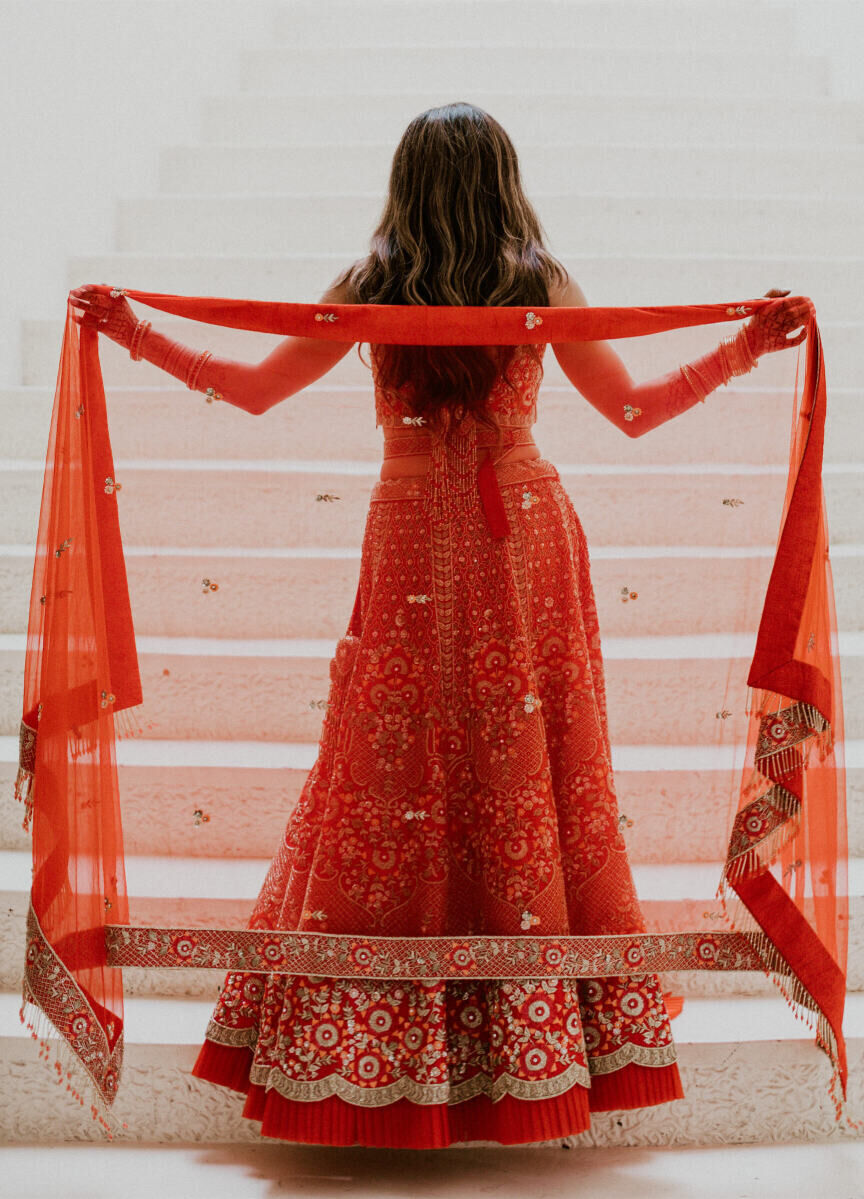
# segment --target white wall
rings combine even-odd
[[[70,254],[100,253],[112,249],[114,201],[120,195],[147,192],[155,188],[158,147],[197,138],[200,97],[220,92],[224,80],[232,82],[237,46],[265,45],[273,9],[269,0],[0,0],[0,385],[20,381],[19,345],[21,317],[63,316],[67,260]]]
[[[114,200],[119,196],[146,193],[155,187],[158,147],[197,138],[200,99],[232,84],[238,46],[266,46],[276,0],[0,0],[0,386],[19,382],[20,318],[62,315],[69,255],[106,252],[112,248]],[[777,8],[778,22],[795,19],[799,49],[830,54],[835,65],[835,95],[864,100],[864,0],[766,0]],[[358,0],[358,40],[362,39],[362,1]]]

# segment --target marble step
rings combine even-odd
[[[119,741],[117,747],[123,814],[124,843],[128,853],[145,854],[153,850],[154,829],[174,853],[187,857],[236,856],[242,851],[264,858],[274,852],[315,757],[315,743],[286,746],[281,743]],[[686,846],[689,859],[702,862],[721,862],[727,850],[731,817],[730,802],[741,779],[727,747],[675,747],[673,760],[668,747],[614,746],[616,791],[628,850],[634,862],[667,863],[677,846]],[[17,737],[0,737],[0,849],[30,851],[30,836],[21,826],[22,808],[11,800],[18,750]],[[846,740],[849,854],[864,858],[864,743]]]
[[[183,459],[254,460],[266,446],[267,458],[288,459],[300,452],[310,460],[328,460],[334,452],[334,429],[355,462],[380,463],[382,452],[382,433],[374,424],[372,386],[330,384],[326,378],[272,409],[263,420],[253,420],[241,410],[226,403],[214,408],[164,374],[165,385],[157,388],[112,388],[108,399],[112,448],[116,459],[157,459],[166,456],[166,433],[170,430],[170,456]],[[553,446],[556,462],[634,468],[680,467],[704,463],[704,443],[687,420],[674,420],[649,436],[625,441],[619,429],[583,400],[572,386],[542,385],[533,437],[544,453]],[[713,441],[715,459],[722,451],[731,460],[753,465],[786,466],[789,395],[785,389],[758,388],[755,374],[737,388],[734,381],[716,397],[730,416]],[[54,393],[47,387],[0,388],[0,426],[4,431],[2,463],[21,458],[40,462],[45,452]],[[831,387],[823,462],[831,467],[864,461],[864,424],[859,419],[861,392]]]
[[[760,253],[753,257],[693,255],[576,255],[569,253],[558,255],[593,305],[687,304],[759,297],[772,287],[784,287],[814,299],[820,323],[864,318],[864,302],[858,282],[864,263],[860,257],[773,257]],[[226,255],[107,254],[71,258],[67,275],[69,288],[88,282],[114,281],[129,287],[172,294],[214,295],[313,303],[354,257],[361,257],[362,245],[358,243],[356,255],[296,254]],[[63,297],[58,295],[55,314],[63,312]],[[158,323],[165,318],[152,314]]]
[[[252,630],[263,638],[338,638],[344,634],[355,596],[360,560],[360,546],[250,549],[244,546],[188,547],[127,544],[125,553],[137,633],[142,636],[244,638]],[[764,566],[763,581],[767,582],[774,546],[723,549],[697,545],[654,547],[638,554],[632,546],[594,545],[591,550],[591,575],[604,638],[633,636],[635,620],[658,637],[729,633],[753,635],[757,617],[740,596],[741,563],[756,553]],[[27,616],[33,565],[33,546],[0,544],[0,632],[22,634]],[[839,626],[845,633],[864,630],[864,610],[860,599],[864,585],[864,545],[832,546],[832,562]],[[230,603],[213,603],[213,593],[203,594],[201,578],[215,580]],[[639,607],[621,601],[621,586],[637,590]],[[705,602],[706,578],[712,585],[710,604]]]
[[[721,97],[694,94],[683,104],[680,99],[650,96],[628,97],[610,95],[605,88],[593,95],[571,93],[564,81],[557,81],[558,91],[531,97],[511,89],[485,92],[466,79],[471,101],[495,116],[516,143],[560,137],[563,130],[578,131],[579,140],[597,145],[633,140],[646,144],[686,143],[694,148],[733,141],[745,147],[766,144],[794,146],[861,144],[861,104],[849,101],[779,97],[754,101],[733,94]],[[322,95],[317,89],[300,95],[240,93],[210,96],[201,103],[203,141],[269,145],[280,141],[313,145],[332,141],[334,130],[339,130],[345,143],[383,140],[395,145],[409,121],[422,111],[442,103],[441,90],[424,87],[421,81],[417,89],[404,93],[387,92],[379,82],[374,93]]]
[[[613,343],[634,379],[648,379],[664,374],[677,364],[691,360],[714,348],[722,337],[735,333],[738,323],[724,322],[711,326],[678,330],[665,336],[629,339]],[[229,358],[256,362],[272,351],[278,337],[218,327],[197,322],[156,316],[156,327],[168,336]],[[56,319],[24,320],[22,324],[23,385],[54,385],[62,340],[64,312],[62,305]],[[864,321],[819,321],[831,387],[861,388],[860,347]],[[103,338],[99,352],[107,385],[156,386],[165,383],[165,375],[147,362],[133,362],[126,351]],[[786,387],[791,391],[795,368],[795,355],[779,353],[764,356],[756,368],[759,387]],[[356,349],[346,354],[326,376],[328,383],[337,384],[369,382],[368,354],[361,360]],[[568,382],[553,352],[544,357],[545,383],[564,387]],[[718,297],[714,302],[756,298],[751,296]],[[750,385],[756,384],[756,374],[746,377]],[[592,304],[600,304],[600,298],[591,296]]]
[[[537,194],[532,197],[551,246],[572,248],[576,253],[659,254],[672,248],[677,255],[721,254],[732,249],[736,254],[782,256],[799,252],[804,244],[813,255],[840,256],[864,242],[864,222],[858,197],[745,196],[725,195],[702,197],[613,196],[606,194]],[[367,242],[383,208],[383,192],[254,196],[187,195],[135,197],[120,200],[117,206],[115,248],[120,252],[242,255],[246,253],[263,254],[277,246],[281,252],[299,252],[312,244],[320,253],[343,254],[349,262],[357,247]]]
[[[509,89],[542,105],[544,93],[561,91],[564,84],[572,95],[642,96],[687,98],[709,94],[754,100],[830,96],[830,63],[826,57],[755,50],[746,44],[730,49],[698,50],[684,46],[628,49],[612,44],[591,46],[582,35],[569,40],[562,32],[549,44],[534,46],[518,43],[496,45],[492,51],[486,44],[467,45],[461,36],[448,43],[438,37],[429,45],[422,27],[415,31],[416,44],[395,46],[364,37],[360,44],[341,47],[322,38],[317,44],[296,45],[291,42],[262,49],[240,50],[238,78],[242,90],[304,96],[318,88],[330,98],[376,90],[399,94],[417,89],[447,93],[494,91],[505,78]]]
[[[170,735],[195,739],[318,741],[329,689],[329,666],[336,644],[331,641],[223,640],[197,637],[149,639],[139,635],[139,657],[145,702],[141,717],[145,737],[164,738]],[[637,728],[642,739],[659,747],[686,744],[729,744],[746,739],[747,716],[729,697],[744,696],[755,635],[732,637],[609,639],[605,657],[610,735],[613,745],[625,742]],[[20,721],[25,634],[0,636],[0,734],[15,735]],[[840,635],[847,734],[852,738],[864,737],[864,635]],[[540,692],[545,703],[557,692]],[[704,697],[694,710],[694,695]]]
[[[295,459],[272,461],[178,459],[131,461],[116,459],[115,473],[124,491],[120,499],[120,522],[127,545],[204,547],[215,540],[255,548],[310,545],[331,548],[360,545],[369,510],[369,497],[378,472],[377,463]],[[714,473],[701,471],[698,465],[654,471],[645,466],[629,471],[558,462],[561,481],[575,505],[590,545],[652,546],[698,542],[705,547],[763,546],[782,510],[787,470],[754,466]],[[0,474],[0,507],[6,543],[27,544],[34,540],[42,486],[42,463],[16,461]],[[859,516],[864,502],[864,471],[851,462],[825,471],[824,483],[832,545],[854,544],[861,533]],[[747,520],[748,511],[777,514],[772,521]],[[633,496],[639,495],[639,518],[634,517]],[[543,513],[535,505],[533,519],[542,520]],[[230,471],[230,481],[218,477]]]
[[[596,194],[678,197],[682,195],[712,197],[726,194],[734,182],[734,195],[758,198],[767,194],[839,196],[859,193],[864,187],[864,148],[819,146],[808,149],[805,170],[800,149],[787,145],[740,146],[734,143],[706,145],[695,155],[692,147],[672,144],[649,146],[636,142],[596,144],[578,142],[578,128],[573,139],[552,143],[549,138],[517,147],[524,184],[528,195],[561,192],[576,188]],[[178,145],[162,148],[159,160],[159,188],[166,193],[233,194],[321,192],[335,195],[349,188],[366,193],[385,187],[395,146],[390,142],[347,144],[332,143],[319,145]]]
[[[649,3],[621,0],[611,4],[592,0],[550,0],[526,6],[521,0],[494,0],[490,3],[438,0],[430,6],[407,5],[401,0],[329,0],[325,6],[312,0],[292,0],[291,6],[279,8],[275,19],[274,42],[302,48],[376,46],[413,48],[419,42],[432,47],[475,43],[491,49],[516,44],[528,48],[568,43],[647,54],[672,48],[689,49],[696,53],[723,51],[731,55],[743,51],[778,55],[792,52],[794,26],[790,20],[779,20],[770,6],[748,4],[727,0],[721,10],[709,3],[675,2]]]
[[[827,1091],[830,1069],[824,1054],[813,1045],[813,1034],[776,995],[762,998],[689,999],[672,1025],[686,1098],[656,1108],[595,1114],[591,1129],[572,1141],[575,1146],[696,1145],[819,1140],[841,1137]],[[133,997],[126,1004],[124,1073],[115,1107],[117,1118],[129,1125],[117,1138],[118,1143],[260,1142],[259,1126],[241,1119],[242,1097],[189,1076],[213,1006],[214,991],[209,999]],[[92,1119],[54,1083],[53,1071],[38,1060],[38,1047],[18,1020],[19,996],[9,991],[0,998],[0,1073],[3,1098],[0,1132],[6,1144],[101,1140]],[[849,1115],[859,1120],[864,1112],[864,1017],[860,995],[849,995],[844,1025],[850,1070]]]

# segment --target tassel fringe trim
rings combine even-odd
[[[39,1045],[39,1060],[43,1061],[49,1069],[57,1086],[64,1087],[71,1100],[77,1102],[82,1109],[89,1110],[92,1118],[105,1138],[110,1141],[127,1129],[129,1124],[118,1119],[106,1105],[97,1087],[80,1060],[73,1052],[68,1043],[60,1034],[25,986],[24,998],[19,1011],[19,1017],[31,1036]]]
[[[789,965],[761,928],[755,927],[749,912],[731,888],[730,881],[723,875],[715,896],[720,902],[723,914],[733,930],[746,937],[764,963],[763,973],[780,992],[796,1018],[803,1021],[815,1036],[815,1043],[828,1057],[833,1069],[828,1093],[834,1107],[836,1123],[841,1123],[845,1119],[846,1127],[858,1133],[864,1131],[864,1121],[853,1120],[848,1114],[846,1097],[842,1092],[837,1041],[833,1029],[813,998],[797,977],[791,973]]]

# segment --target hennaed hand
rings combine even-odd
[[[138,321],[125,296],[114,298],[96,290],[96,285],[90,284],[70,291],[70,302],[74,309],[73,318],[80,326],[97,329],[112,340],[128,349],[131,343],[131,337]]]
[[[789,290],[773,289],[765,294],[765,298],[776,299],[776,303],[768,305],[753,315],[746,324],[747,336],[752,352],[758,357],[766,353],[778,351],[798,345],[807,337],[808,325],[815,312],[815,307],[810,299],[804,296],[790,296]],[[793,337],[787,336],[794,330],[800,328],[800,332]]]

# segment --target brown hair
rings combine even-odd
[[[462,306],[547,305],[551,281],[567,282],[567,270],[544,248],[541,224],[523,191],[515,148],[502,126],[483,110],[462,102],[427,110],[411,120],[396,149],[391,166],[388,195],[378,227],[372,235],[369,255],[351,266],[337,282],[347,290],[347,302]],[[457,346],[371,346],[378,364],[380,386],[396,392],[408,386],[412,411],[439,428],[470,413],[486,425],[494,423],[486,411],[487,396],[499,373],[506,375],[514,347]]]

